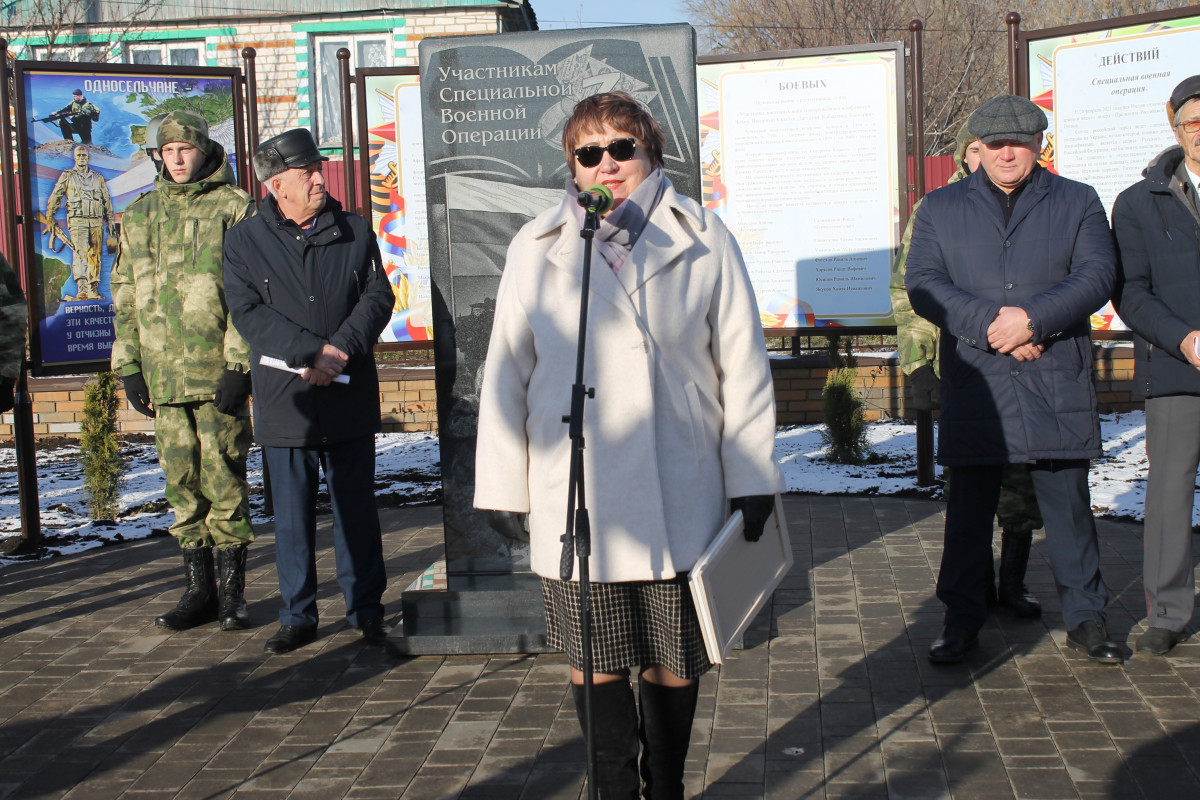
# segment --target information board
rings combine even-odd
[[[747,60],[703,58],[698,68],[703,202],[721,216],[738,239],[754,285],[764,329],[797,329],[836,326],[873,327],[893,325],[888,287],[891,263],[899,243],[905,142],[902,132],[903,81],[897,79],[902,61],[902,43],[847,48],[800,51]]]

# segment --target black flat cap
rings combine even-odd
[[[1183,79],[1173,91],[1170,100],[1171,110],[1176,113],[1187,101],[1200,97],[1200,74]]]
[[[1045,130],[1048,123],[1044,111],[1030,100],[1014,95],[1000,95],[985,101],[969,118],[968,123],[969,131],[986,144],[1006,140],[1028,140]]]
[[[255,168],[259,179],[264,181],[287,169],[304,167],[319,161],[327,161],[328,157],[321,154],[310,131],[305,128],[294,128],[286,131],[261,143],[255,152]]]

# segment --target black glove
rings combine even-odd
[[[150,406],[151,401],[148,388],[141,371],[122,377],[123,386],[128,402],[135,410],[148,417],[154,418],[157,414]]]
[[[14,395],[15,381],[10,378],[0,378],[0,413],[10,412],[14,406]]]
[[[908,382],[911,393],[911,408],[920,411],[931,411],[937,409],[940,405],[940,380],[931,366],[927,364],[919,367],[908,376]]]
[[[775,498],[771,495],[733,497],[730,502],[731,512],[740,510],[743,514],[744,534],[746,540],[750,542],[756,542],[761,538],[765,525],[775,506]]]
[[[220,379],[214,395],[214,404],[218,411],[230,415],[235,415],[244,407],[251,392],[251,374],[233,370],[226,369]]]

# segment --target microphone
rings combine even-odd
[[[598,184],[578,193],[577,201],[581,207],[590,211],[594,211],[598,214],[604,214],[613,207],[613,195],[610,189],[603,185]]]

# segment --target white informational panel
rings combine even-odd
[[[1043,163],[1062,175],[1094,186],[1109,216],[1117,194],[1141,179],[1142,171],[1159,152],[1176,144],[1165,108],[1173,88],[1187,76],[1200,73],[1200,16],[1137,22],[1118,19],[1059,31],[1033,31],[1022,35],[1027,54],[1027,95],[1045,111],[1050,121],[1043,152]],[[1126,330],[1110,303],[1092,317],[1094,330]]]
[[[898,244],[904,144],[899,132],[901,44],[837,51],[798,51],[785,57],[736,61],[701,61],[698,71],[705,204],[722,217],[738,239],[754,285],[764,328],[807,328],[829,326],[882,326],[892,324],[888,286],[891,262]]]

